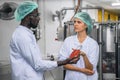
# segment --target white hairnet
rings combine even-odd
[[[84,12],[79,12],[73,17],[76,18],[77,18],[83,21],[87,26],[87,34],[88,34],[92,31],[93,25],[92,24],[92,20],[88,13]]]
[[[30,13],[35,9],[39,7],[38,6],[37,3],[30,1],[26,1],[28,2],[23,2],[23,3],[19,5],[14,14],[15,18],[17,21],[21,21],[24,17]]]

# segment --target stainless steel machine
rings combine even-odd
[[[119,50],[120,37],[119,32],[120,34],[120,24],[119,26],[120,22],[119,21],[117,22],[113,22],[110,21],[106,22],[98,23],[99,25],[99,29],[97,33],[96,34],[98,35],[97,40],[99,44],[100,50],[100,56],[99,63],[98,67],[99,65],[99,70],[98,70],[100,74],[100,80],[116,80],[120,79],[120,65],[119,67],[120,63],[119,61],[120,57]],[[92,36],[94,36],[93,34]]]

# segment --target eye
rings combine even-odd
[[[40,13],[36,13],[38,14],[32,14],[29,16],[35,17],[39,17],[40,15]]]
[[[76,23],[76,21],[73,22]]]
[[[76,22],[80,24],[81,22],[82,21],[78,21]]]
[[[75,24],[77,22],[79,24],[82,22],[80,21],[74,21]]]
[[[38,13],[37,12],[36,17],[40,16],[40,13]]]

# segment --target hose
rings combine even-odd
[[[73,18],[78,11],[80,6],[80,0],[78,0],[78,3],[75,9],[75,13],[74,14],[70,20],[71,22],[73,19]]]

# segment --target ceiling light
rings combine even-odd
[[[120,6],[120,2],[116,2],[118,3],[113,3],[110,5],[115,6]]]

